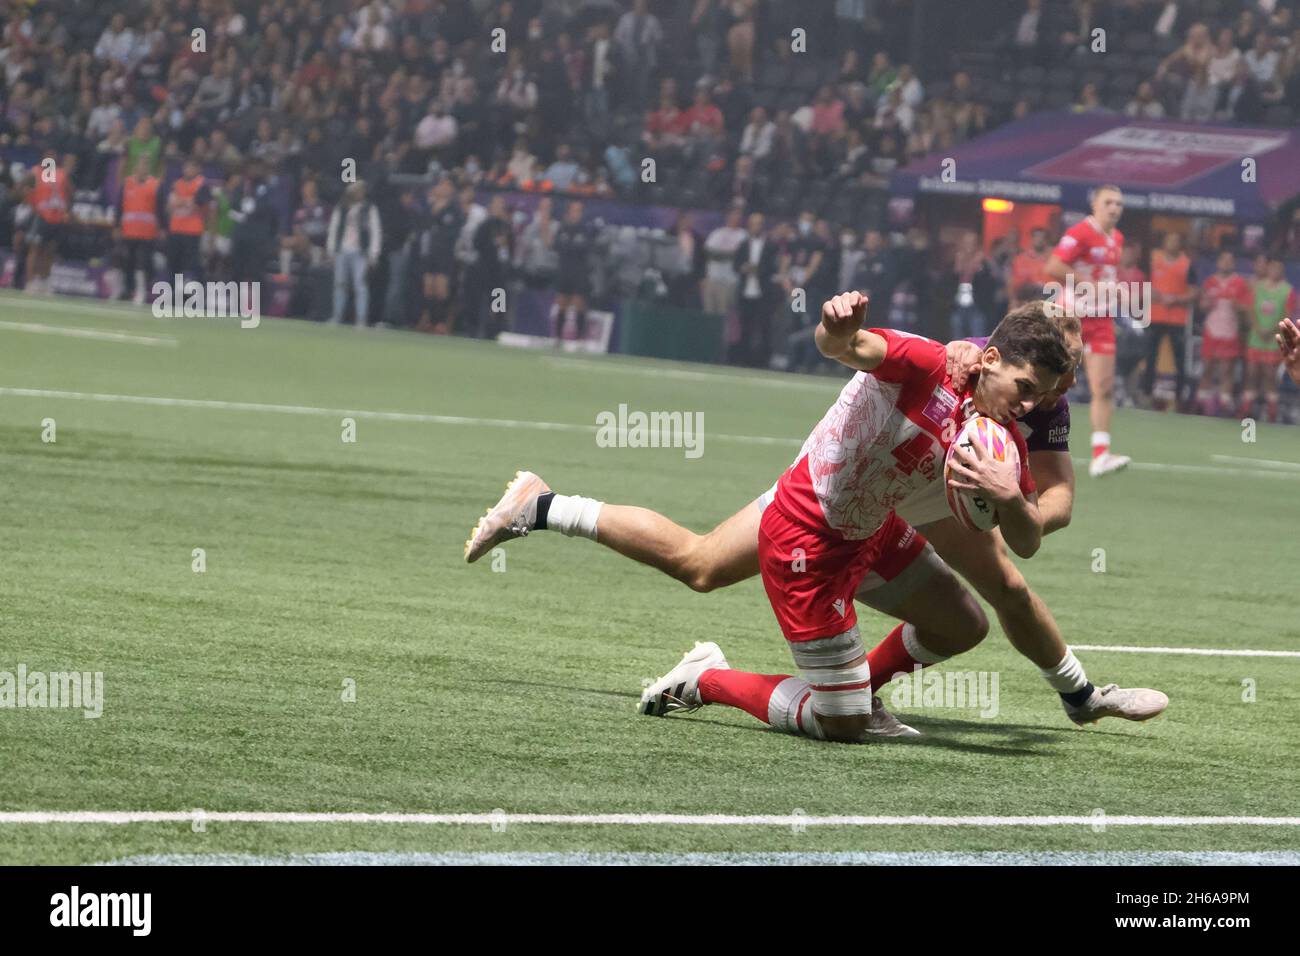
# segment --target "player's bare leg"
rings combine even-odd
[[[696,591],[705,592],[728,586],[757,575],[759,571],[757,543],[761,511],[756,502],[752,502],[705,534],[698,534],[645,507],[603,504],[599,517],[598,542],[627,557],[660,570]]]
[[[1114,395],[1116,355],[1087,351],[1084,360],[1091,392],[1090,415],[1092,430],[1092,455],[1089,472],[1095,478],[1124,468],[1131,460],[1126,456],[1116,455],[1110,452],[1110,427],[1114,409]]]
[[[553,530],[572,536],[590,538],[618,553],[659,570],[701,593],[730,585],[758,574],[758,527],[762,512],[753,501],[709,532],[701,535],[648,508],[609,504],[582,497],[553,494],[544,481],[528,472],[519,472],[500,501],[481,518],[466,543],[465,559],[472,563],[499,544],[537,530]]]
[[[1007,553],[999,532],[977,533],[961,528],[953,518],[924,526],[924,533],[941,557],[971,583],[992,606],[1010,643],[1038,667],[1043,677],[1060,696],[1067,715],[1077,724],[1090,723],[1108,715],[1141,722],[1162,712],[1169,702],[1166,694],[1146,688],[1126,689],[1111,684],[1098,690],[1089,680],[1083,667],[1066,644],[1050,610],[1028,584]]]

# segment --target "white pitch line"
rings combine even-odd
[[[156,318],[149,307],[132,303],[92,299],[87,297],[67,296],[48,297],[44,295],[30,295],[6,290],[0,293],[0,305],[13,305],[24,310],[31,309],[53,311],[63,314],[70,312],[104,317],[125,318]]]
[[[30,397],[148,405],[155,406],[310,415],[353,416],[389,421],[485,427],[524,428],[594,434],[600,429],[596,425],[432,414],[213,400],[82,392],[63,390],[10,387],[0,387],[0,396]],[[1130,463],[1129,469],[1199,473],[1219,475],[1237,474],[1261,477],[1300,480],[1300,473],[1225,467],[1146,463]],[[719,433],[707,433],[709,439],[761,445],[797,446],[802,444],[801,439]],[[1087,459],[1074,459],[1077,464],[1087,464]]]
[[[905,827],[998,827],[1131,826],[1180,827],[1231,826],[1300,827],[1300,817],[1220,816],[1135,816],[1121,815],[957,816],[757,815],[634,813],[583,814],[489,813],[307,812],[216,811],[0,811],[0,824],[23,825],[69,824],[102,824],[111,825],[208,822],[290,824],[532,825],[625,826],[747,826],[770,827],[813,826],[854,827],[900,826]]]
[[[1272,468],[1300,471],[1300,462],[1251,458],[1250,457],[1215,454],[1210,456],[1212,460],[1246,463]]]
[[[1127,653],[1144,653],[1205,656],[1299,658],[1300,651],[1237,649],[1154,647],[1110,645],[1070,645],[1073,650]]]
[[[1230,475],[1247,475],[1256,477],[1275,478],[1287,480],[1300,480],[1300,472],[1294,473],[1282,470],[1253,469],[1206,465],[1174,464],[1150,462],[1132,462],[1126,466],[1126,470],[1192,474],[1203,474],[1223,476]],[[1080,466],[1089,464],[1089,459],[1075,458],[1073,463]]]
[[[827,394],[841,390],[845,381],[829,378],[813,379],[807,376],[789,375],[783,378],[778,373],[767,376],[741,374],[718,370],[701,370],[634,366],[602,359],[582,359],[547,357],[543,362],[552,368],[625,376],[630,374],[658,378],[666,378],[726,385],[735,384],[768,388],[781,388],[817,392]]]
[[[0,321],[0,329],[117,342],[150,346],[175,347],[179,344],[175,338],[147,336],[130,333],[62,326],[56,326],[37,323]]]
[[[500,419],[418,413],[243,402],[82,392],[61,390],[0,387],[0,396],[59,399],[205,409],[311,415],[351,416],[390,421],[484,427],[526,428],[594,434],[600,430],[597,425],[523,420]],[[777,437],[707,433],[706,438],[752,444],[797,446],[802,443],[798,440]]]

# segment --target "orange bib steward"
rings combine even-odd
[[[41,174],[38,178],[31,195],[31,204],[35,212],[45,221],[52,224],[61,224],[67,221],[69,208],[68,195],[68,180],[61,170],[56,170],[53,182],[47,182]]]
[[[1186,253],[1170,260],[1160,249],[1153,253],[1151,261],[1151,282],[1154,293],[1172,296],[1186,296],[1189,291],[1189,273],[1191,262]],[[1171,305],[1153,301],[1151,308],[1151,323],[1163,325],[1185,326],[1188,316],[1188,306],[1184,304],[1180,305]]]
[[[155,240],[158,236],[157,196],[160,182],[155,176],[140,181],[133,177],[127,179],[123,188],[121,231],[123,238],[130,240]]]
[[[198,236],[204,232],[204,217],[197,201],[198,194],[204,185],[204,177],[197,176],[192,179],[179,179],[172,185],[172,195],[179,200],[174,206],[169,225],[169,231],[173,234]]]

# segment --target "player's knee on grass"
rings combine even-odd
[[[809,685],[811,706],[823,739],[841,742],[857,742],[865,736],[872,707],[872,696],[870,671],[865,648],[858,629],[854,627],[849,631],[830,637],[791,643],[791,650],[801,677]]]
[[[834,717],[825,716],[818,714],[817,719],[824,739],[832,742],[855,743],[861,742],[866,739],[869,720],[868,715],[858,715]]]

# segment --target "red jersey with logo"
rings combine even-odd
[[[971,408],[954,389],[946,373],[946,349],[942,344],[919,336],[882,329],[872,329],[887,342],[886,358],[875,371],[856,373],[810,435],[795,462],[778,482],[773,502],[793,520],[838,539],[863,540],[871,537],[899,507],[914,506],[928,494],[943,499],[943,465],[946,451]],[[1021,460],[1020,484],[1025,496],[1034,492],[1024,440],[1015,426],[1010,426]]]
[[[1116,281],[1124,242],[1122,233],[1114,228],[1108,236],[1103,232],[1093,217],[1089,216],[1068,229],[1057,244],[1054,253],[1061,261],[1073,267],[1075,284],[1085,280],[1095,284]],[[1116,318],[1101,311],[1090,316],[1071,310],[1077,317]],[[1098,290],[1094,288],[1093,294],[1100,306],[1106,305],[1107,297],[1097,295]],[[1072,304],[1065,300],[1064,304],[1069,310]]]

